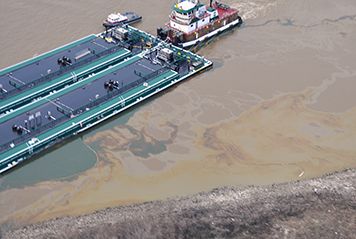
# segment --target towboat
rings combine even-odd
[[[211,38],[235,27],[240,26],[243,22],[238,10],[220,2],[211,0],[209,5],[205,5],[198,0],[180,0],[172,7],[172,11],[169,17],[170,19],[166,25],[157,29],[157,36],[161,39],[183,48],[189,49],[196,45],[204,42]]]
[[[127,24],[133,24],[142,20],[142,16],[139,15],[133,12],[126,12],[122,14],[120,13],[114,13],[110,14],[107,18],[103,23],[103,26],[106,28],[111,28],[122,25]]]

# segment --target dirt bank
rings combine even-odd
[[[3,234],[5,238],[197,238],[228,238],[232,237],[247,238],[352,238],[356,222],[356,170],[349,170],[315,179],[275,185],[256,187],[234,188],[221,188],[184,198],[150,202],[136,205],[105,209],[85,216],[60,218],[14,230]],[[3,230],[10,229],[3,224]]]

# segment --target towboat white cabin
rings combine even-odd
[[[216,9],[209,7],[203,4],[198,0],[182,0],[173,6],[172,12],[170,16],[170,26],[175,29],[176,29],[185,33],[190,33],[209,24],[211,20],[215,19],[219,15]]]

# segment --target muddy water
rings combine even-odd
[[[26,223],[64,215],[85,213],[105,207],[189,194],[219,186],[230,185],[264,184],[302,179],[345,168],[356,166],[356,96],[354,92],[356,77],[356,3],[352,0],[341,0],[336,2],[331,0],[249,0],[233,1],[227,2],[239,8],[247,23],[240,29],[230,33],[211,43],[199,52],[215,62],[214,69],[191,80],[123,115],[128,120],[122,121],[118,118],[84,135],[81,144],[90,146],[98,158],[95,165],[75,175],[71,180],[41,179],[34,170],[32,181],[24,187],[14,186],[0,192],[0,221],[15,220]],[[88,34],[101,31],[100,23],[105,16],[116,9],[134,10],[143,15],[144,21],[137,26],[142,29],[154,33],[156,27],[166,21],[170,6],[175,1],[101,1],[85,0],[74,1],[13,1],[3,0],[0,4],[1,51],[0,66],[6,66]],[[80,157],[79,147],[62,153],[63,159]],[[1,179],[10,185],[12,180],[10,175]]]

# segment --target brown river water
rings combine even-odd
[[[245,21],[244,26],[223,36],[198,52],[214,62],[214,69],[191,79],[123,115],[63,146],[58,153],[51,153],[0,178],[0,183],[15,181],[26,173],[30,176],[20,184],[3,188],[0,192],[0,222],[11,221],[30,223],[60,216],[87,213],[106,207],[186,195],[226,185],[258,185],[290,181],[313,177],[356,165],[356,2],[352,0],[230,0],[226,2],[239,8]],[[155,29],[166,21],[173,1],[145,0],[108,0],[104,1],[86,0],[0,0],[0,69],[87,35],[102,31],[101,22],[110,12],[132,10],[142,15],[144,20],[135,26],[155,35]],[[61,178],[61,172],[88,157],[94,158],[86,169],[69,171]],[[29,165],[42,165],[50,159],[69,163],[53,168],[48,164],[40,170],[31,169]],[[49,177],[39,177],[49,171]],[[68,147],[75,144],[79,147]]]

